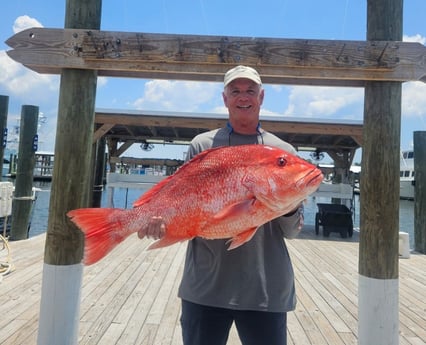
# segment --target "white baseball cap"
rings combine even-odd
[[[240,78],[244,78],[249,79],[260,85],[262,84],[261,79],[257,71],[251,67],[247,66],[239,65],[227,71],[224,77],[224,87],[225,87],[231,82],[236,79]]]

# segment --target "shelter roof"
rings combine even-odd
[[[95,132],[94,141],[103,136],[110,140],[114,140],[118,142],[145,143],[187,144],[196,135],[203,132],[225,126],[228,118],[228,114],[198,113],[131,110],[97,109],[95,116]],[[260,119],[262,128],[273,133],[294,146],[300,150],[318,149],[324,151],[333,151],[337,152],[349,150],[353,152],[362,145],[362,121],[348,120],[338,120],[288,117],[284,116],[267,116],[261,115]]]

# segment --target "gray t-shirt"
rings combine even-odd
[[[195,303],[208,306],[232,309],[277,312],[286,312],[294,309],[296,304],[293,269],[286,245],[283,237],[294,238],[299,232],[300,215],[298,211],[294,215],[280,217],[271,221],[260,227],[252,239],[243,245],[233,250],[228,250],[227,239],[209,240],[198,238],[189,241],[187,251],[182,281],[179,289],[178,296],[183,299]],[[249,144],[262,144],[276,146],[295,154],[294,148],[274,135],[260,129],[258,135],[241,135],[234,132],[229,128],[222,128],[197,135],[190,144],[187,159],[191,158],[202,151],[212,147]]]

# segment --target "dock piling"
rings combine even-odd
[[[0,158],[1,156],[0,163],[0,172],[3,172],[4,154],[4,150],[6,145],[7,139],[7,121],[8,111],[9,97],[4,95],[0,95]],[[1,180],[3,173],[0,177],[0,181]]]
[[[362,173],[360,185],[360,226],[359,265],[359,288],[358,298],[359,304],[358,345],[397,345],[399,337],[398,301],[399,295],[399,234],[399,159],[401,116],[401,100],[402,86],[400,82],[367,81],[365,85],[363,147],[362,160]],[[367,4],[367,41],[402,41],[403,0],[369,0]]]
[[[415,131],[413,135],[414,149],[414,160],[415,182],[414,217],[414,247],[415,251],[426,254],[426,216],[425,212],[426,206],[426,131]]]
[[[23,105],[21,110],[20,131],[19,147],[14,198],[13,200],[11,230],[10,236],[11,240],[20,240],[28,238],[31,211],[33,204],[33,178],[35,162],[35,153],[37,149],[37,143],[38,141],[37,132],[39,109],[37,106],[29,105]]]
[[[97,71],[80,69],[62,69],[60,87],[58,117],[55,146],[55,160],[52,179],[43,271],[42,293],[37,341],[38,345],[78,345],[78,335],[80,294],[83,271],[82,259],[84,243],[82,233],[71,223],[66,215],[69,210],[89,206],[92,181],[91,164],[97,77]],[[101,0],[68,0],[66,4],[65,27],[69,28],[90,30],[91,29],[99,30],[101,17]]]

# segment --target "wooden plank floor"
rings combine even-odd
[[[186,243],[179,244],[159,250],[144,251],[150,241],[141,241],[132,235],[104,260],[84,269],[80,314],[79,344],[109,344],[182,345],[179,319],[181,302],[177,297],[177,290],[182,272]],[[338,345],[357,344],[357,320],[358,250],[357,233],[352,239],[343,241],[335,233],[328,239],[315,235],[311,226],[307,226],[298,239],[287,241],[295,270],[298,302],[296,310],[288,315],[289,345]],[[36,344],[43,263],[44,234],[24,241],[10,242],[11,252],[15,270],[0,281],[0,345],[27,345]],[[410,259],[400,259],[400,345],[415,345],[426,344],[426,256],[412,254]],[[232,345],[240,344],[234,328],[227,344]],[[0,260],[5,261],[5,249],[0,254]]]

